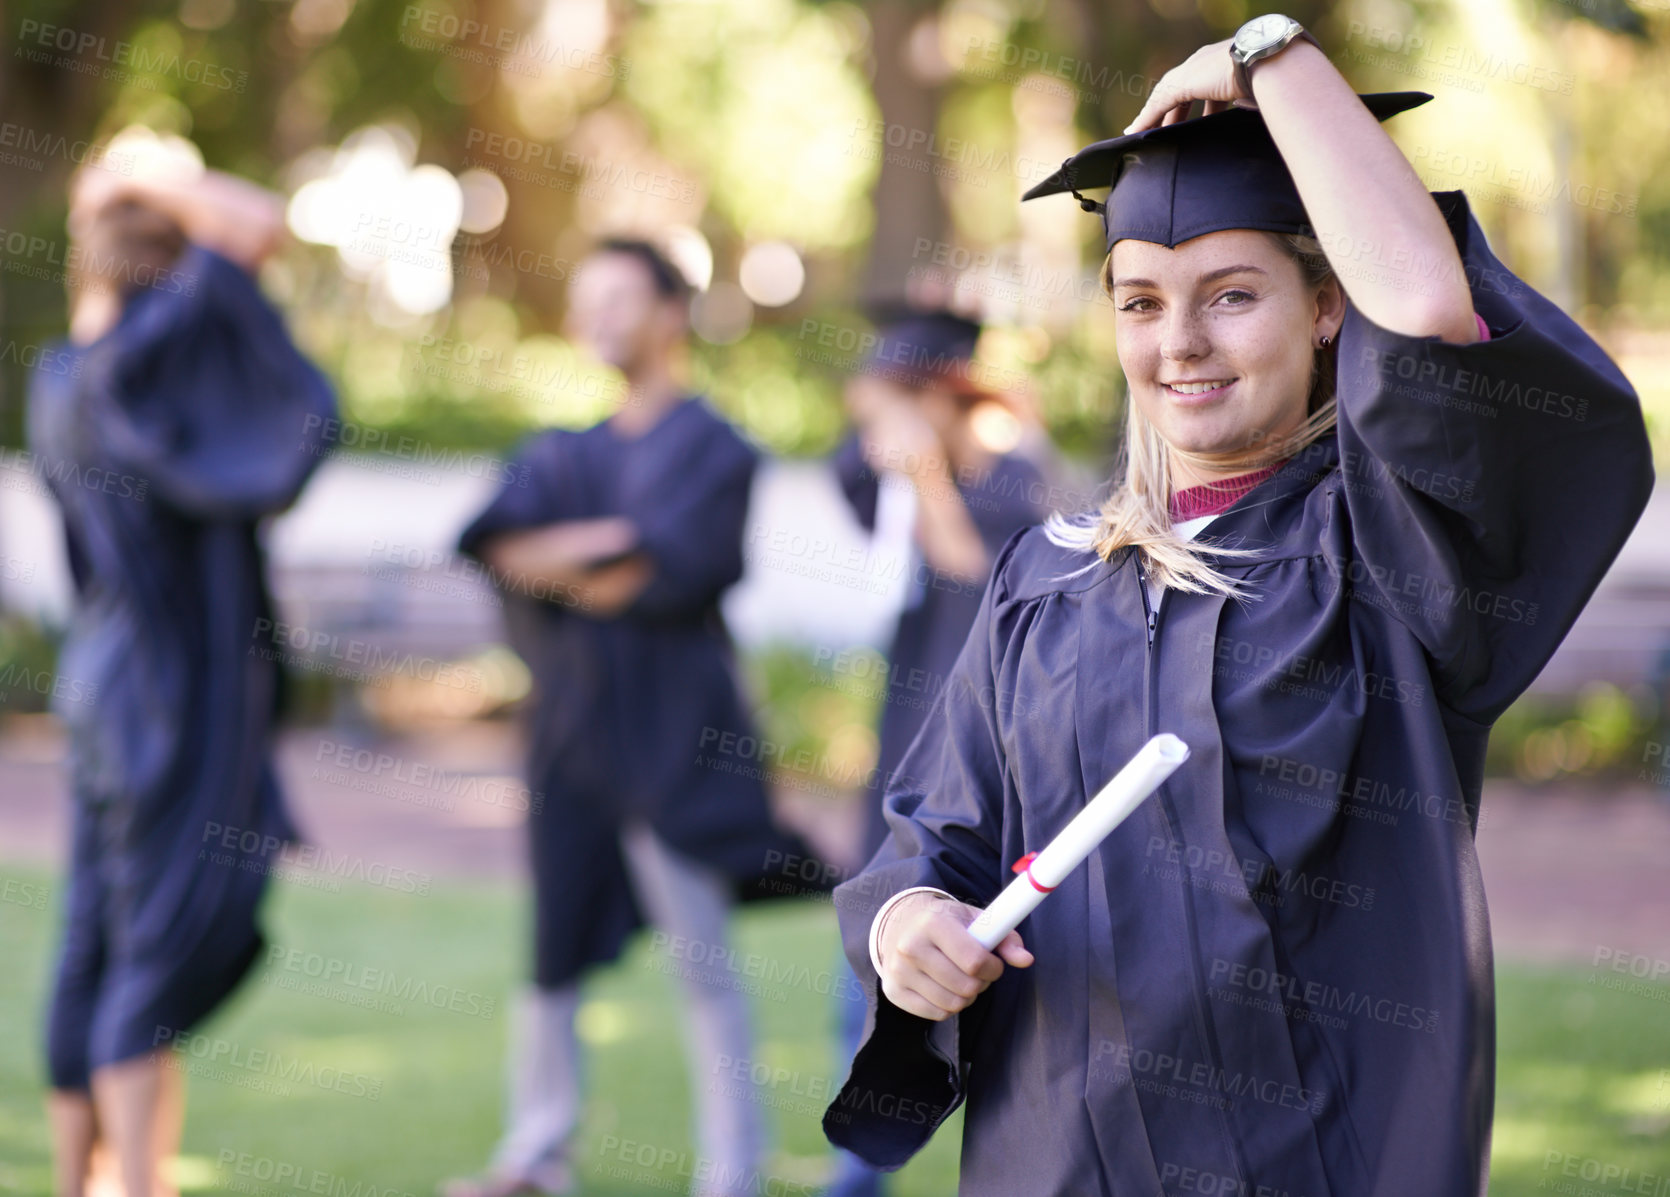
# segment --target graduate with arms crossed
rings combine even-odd
[[[886,801],[890,836],[868,871],[836,890],[847,951],[872,999],[867,1038],[823,1124],[831,1140],[882,1167],[899,1167],[965,1099],[961,1194],[1289,1193],[1318,1197],[1459,1197],[1485,1193],[1494,1092],[1492,947],[1474,842],[1488,730],[1551,656],[1639,518],[1653,479],[1637,396],[1609,358],[1576,324],[1495,260],[1463,193],[1429,194],[1378,121],[1430,98],[1413,93],[1359,98],[1295,21],[1267,15],[1167,73],[1125,136],[1084,149],[1025,198],[1068,192],[1103,218],[1119,357],[1129,388],[1125,457],[1101,511],[1020,534],[1006,545],[952,678]],[[992,953],[965,930],[1024,854],[1043,847],[1151,735],[1179,735],[1190,758]],[[981,700],[1024,691],[1042,710]],[[1105,206],[1081,193],[1111,185]]]
[[[587,973],[617,958],[631,932],[648,922],[672,945],[684,995],[691,1073],[696,1083],[753,1056],[748,995],[728,962],[728,919],[735,899],[773,896],[785,862],[812,859],[803,842],[774,824],[758,761],[724,746],[755,741],[719,599],[743,572],[743,540],[757,453],[705,399],[685,386],[690,285],[656,245],[611,238],[583,259],[572,287],[567,325],[574,338],[622,374],[628,389],[618,410],[588,430],[550,429],[529,438],[493,499],[460,535],[460,549],[487,563],[504,597],[507,636],[534,676],[527,769],[533,793],[527,824],[534,888],[533,977],[516,1002],[508,1122],[485,1175],[445,1183],[444,1197],[516,1197],[573,1192],[579,1182],[572,1150],[583,1112],[578,1014]],[[763,1107],[745,1087],[693,1084],[698,1197],[734,1197],[754,1191],[767,1147]]]

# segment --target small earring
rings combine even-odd
[[[1328,335],[1323,335],[1320,341],[1320,345],[1322,348],[1326,348],[1331,344],[1332,338]]]

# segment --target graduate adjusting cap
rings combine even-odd
[[[1307,221],[1296,187],[1258,111],[1236,108],[1089,145],[1064,162],[1060,169],[1024,194],[1023,201],[1070,191],[1086,210],[1101,212],[1108,248],[1124,237],[1154,242],[1170,248],[1193,237],[1225,229],[1242,228],[1292,234],[1306,230]],[[1380,121],[1433,99],[1427,92],[1394,92],[1359,96]],[[1082,189],[1113,187],[1104,205],[1082,196]]]

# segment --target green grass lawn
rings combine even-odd
[[[365,887],[329,894],[281,883],[270,901],[266,921],[273,944],[318,954],[292,968],[266,966],[202,1032],[195,1049],[219,1051],[217,1062],[194,1060],[181,1186],[193,1193],[328,1194],[332,1197],[427,1197],[438,1179],[478,1168],[499,1124],[507,1020],[503,1009],[523,953],[524,913],[509,889],[450,885],[422,897]],[[1493,1195],[1585,1191],[1581,1173],[1611,1166],[1661,1174],[1670,1171],[1670,1002],[1670,987],[1631,994],[1590,985],[1588,969],[1540,970],[1500,969],[1500,1045]],[[580,1157],[589,1195],[682,1192],[691,1167],[677,981],[654,969],[643,943],[595,980],[582,1015],[582,1034],[591,1046],[589,1095]],[[37,1040],[59,896],[49,876],[9,868],[0,875],[11,897],[0,910],[0,1193],[46,1194],[50,1183]],[[829,1000],[805,985],[756,997],[759,1063],[777,1072],[767,1108],[775,1133],[771,1192],[804,1192],[826,1176],[827,1153],[817,1119],[837,1081]],[[804,966],[814,978],[830,969],[837,947],[828,905],[779,903],[750,909],[740,918],[737,949]],[[954,1191],[956,1121],[893,1184],[897,1197],[941,1197]],[[329,960],[336,968],[385,969],[407,1000],[331,981],[327,996],[284,986],[278,978],[304,983]],[[1614,1173],[1587,1186],[1596,1195],[1629,1192]],[[368,995],[382,1009],[348,1004],[348,995]],[[48,887],[45,906],[35,905],[30,885]],[[1565,1177],[1560,1164],[1570,1158],[1580,1178]]]

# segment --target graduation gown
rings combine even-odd
[[[880,780],[892,776],[922,726],[964,642],[987,581],[964,579],[917,561],[908,583],[908,596],[888,651],[886,693],[880,722],[877,767],[872,776]],[[1043,518],[1044,480],[1034,464],[1017,454],[995,456],[990,466],[954,481],[991,559],[1012,535]],[[837,450],[833,461],[841,487],[863,528],[874,531],[880,484],[876,472],[866,464],[858,438],[850,436]],[[880,792],[873,792],[866,808],[861,857],[868,861],[887,836]]]
[[[49,1070],[55,1088],[86,1087],[89,1070],[150,1051],[162,1030],[183,1031],[208,1014],[241,978],[262,947],[254,915],[271,858],[293,831],[276,785],[268,751],[279,679],[256,521],[289,505],[324,452],[335,401],[327,380],[295,349],[279,316],[243,269],[202,246],[190,246],[157,284],[134,293],[114,328],[87,347],[63,343],[32,377],[29,418],[33,465],[62,509],[76,604],[60,656],[57,710],[67,729],[73,794],[72,853],[64,934],[48,1025]],[[210,860],[215,827],[255,833],[256,850],[234,852],[232,862]]]
[[[622,438],[606,420],[585,431],[552,430],[525,445],[492,502],[461,534],[460,550],[476,556],[492,536],[564,520],[627,516],[640,532],[636,548],[653,559],[654,578],[619,618],[601,619],[508,586],[504,589],[507,636],[534,676],[527,770],[530,788],[542,798],[528,814],[535,896],[535,980],[545,988],[568,983],[588,966],[613,960],[641,920],[618,847],[618,828],[628,819],[643,819],[673,847],[730,875],[744,896],[764,896],[751,887],[789,857],[804,858],[805,846],[773,826],[762,779],[765,769],[743,711],[731,646],[719,607],[720,596],[743,572],[742,539],[756,454],[704,400],[690,396],[637,438]]]
[[[1653,479],[1639,401],[1614,364],[1567,316],[1500,266],[1460,192],[1438,195],[1492,339],[1464,346],[1395,334],[1350,311],[1338,346],[1338,427],[1208,525],[1200,541],[1258,551],[1220,564],[1259,596],[1247,602],[1169,592],[1150,616],[1137,555],[1122,550],[1105,563],[1027,531],[1006,546],[947,691],[886,797],[890,838],[870,870],[836,890],[847,952],[871,996],[868,1037],[824,1123],[830,1139],[883,1167],[898,1167],[966,1099],[960,1192],[968,1195],[1290,1194],[1308,1197],[1465,1197],[1484,1193],[1493,1099],[1494,1031],[1491,942],[1475,844],[1487,732],[1553,653],[1643,511]],[[1011,861],[1046,844],[1149,736],[1164,730],[1186,741],[1191,758],[1020,926],[1036,964],[1009,970],[958,1017],[931,1024],[880,1000],[865,941],[874,912],[891,893],[926,884],[984,906],[1008,880]]]

